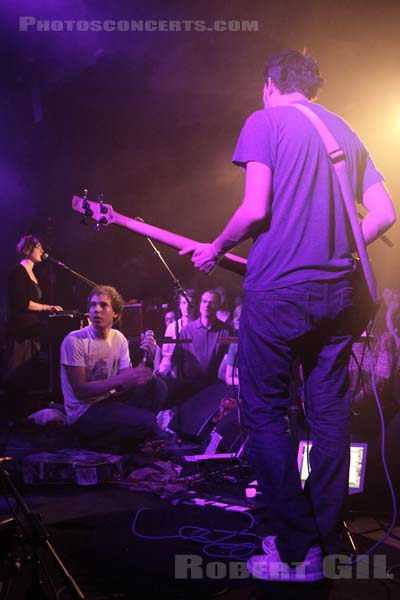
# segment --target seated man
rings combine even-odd
[[[141,364],[132,369],[131,365],[127,340],[121,332],[113,328],[113,324],[119,320],[123,307],[123,300],[115,288],[101,285],[94,288],[88,298],[89,325],[79,330],[70,332],[63,341],[61,347],[61,382],[68,422],[78,434],[91,443],[91,447],[102,449],[116,445],[122,450],[131,450],[144,440],[155,435],[158,431],[154,414],[143,406],[150,406],[159,392],[158,386],[164,386],[163,382],[154,379],[151,369]],[[141,344],[147,355],[154,354],[156,340],[147,337]]]
[[[181,338],[191,340],[187,343],[181,344],[180,348],[175,347],[172,357],[172,364],[178,380],[177,384],[177,398],[183,399],[187,398],[201,389],[212,384],[218,383],[218,369],[226,350],[226,344],[221,343],[221,339],[232,336],[232,328],[217,318],[217,311],[220,305],[220,295],[214,290],[207,290],[201,296],[199,308],[200,316],[196,319],[183,326],[180,334]]]

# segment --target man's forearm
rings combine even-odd
[[[363,218],[361,225],[363,235],[365,242],[367,245],[371,243],[382,235],[390,228],[393,223],[393,220],[387,219],[384,218],[384,214],[380,219],[374,218],[370,213]]]
[[[248,204],[243,203],[235,212],[222,233],[214,240],[213,244],[218,252],[218,254],[224,254],[233,248],[238,244],[244,241],[250,237],[255,233],[256,227],[265,217],[262,215],[257,215]]]
[[[82,383],[76,391],[78,397],[82,400],[88,400],[97,396],[105,394],[116,388],[122,387],[122,378],[116,375],[107,379],[95,381],[90,381]]]
[[[367,245],[382,235],[396,221],[396,214],[393,203],[383,183],[376,183],[368,188],[364,194],[363,199],[363,203],[368,213],[362,221],[361,226],[364,239]]]
[[[238,244],[255,235],[259,232],[261,225],[265,224],[271,202],[271,170],[265,165],[254,161],[247,163],[245,191],[242,203],[231,218],[221,234],[211,243],[192,243],[180,251],[181,256],[192,252],[192,261],[196,268],[211,274],[220,258]]]

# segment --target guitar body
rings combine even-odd
[[[150,225],[139,220],[127,217],[113,210],[112,206],[108,204],[90,201],[85,198],[74,196],[72,200],[72,208],[74,211],[94,219],[101,225],[105,226],[113,224],[130,230],[143,236],[153,239],[166,245],[180,250],[186,246],[195,243],[192,239],[179,235],[157,227]],[[247,260],[234,254],[226,253],[219,262],[218,266],[244,276],[246,271]]]
[[[373,321],[379,308],[381,302],[374,300],[371,296],[366,280],[362,266],[358,259],[356,263],[356,268],[353,274],[354,293],[353,306],[351,316],[351,322],[354,340],[358,340],[361,335],[367,328],[370,322]]]

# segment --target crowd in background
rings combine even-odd
[[[152,337],[141,344],[142,349],[149,344],[147,351],[150,357],[153,386],[150,395],[155,393],[154,380],[158,381],[157,399],[146,404],[146,394],[141,396],[135,407],[158,413],[157,423],[167,430],[177,405],[193,397],[201,390],[218,383],[230,386],[230,390],[221,391],[222,396],[240,397],[239,375],[237,365],[238,340],[241,309],[240,297],[230,297],[225,288],[220,286],[200,292],[193,288],[184,289],[179,295],[175,306],[164,305],[165,331],[160,344]],[[2,369],[3,380],[12,418],[24,417],[33,407],[27,400],[31,390],[41,385],[39,381],[45,370],[39,358],[48,347],[46,335],[46,317],[62,310],[61,306],[44,304],[39,284],[33,269],[41,261],[44,251],[39,239],[34,236],[23,236],[17,247],[20,263],[11,271],[8,286],[8,303],[7,338]],[[356,430],[368,429],[371,420],[364,418],[374,400],[374,388],[379,395],[381,404],[390,415],[397,411],[400,401],[399,379],[400,361],[400,291],[384,288],[382,292],[382,301],[369,336],[364,335],[354,343],[350,371],[353,416],[362,418],[356,419]],[[301,369],[297,366],[297,372],[293,374],[294,401],[304,403],[301,387]],[[141,361],[137,342],[131,342],[129,359],[131,365]],[[111,319],[112,327],[118,329],[118,318],[122,310],[122,305]],[[63,391],[65,396],[68,379],[63,378]],[[94,377],[110,377],[108,372]],[[96,314],[91,315],[89,306],[89,318],[96,320]],[[374,377],[370,377],[372,365]]]

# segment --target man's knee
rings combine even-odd
[[[167,398],[168,394],[168,386],[165,380],[158,376],[154,380],[154,402],[156,410],[154,412],[158,413],[163,408],[166,403]]]
[[[135,427],[140,428],[144,435],[153,433],[156,429],[156,418],[155,414],[145,409],[136,409],[137,412],[135,416]]]

